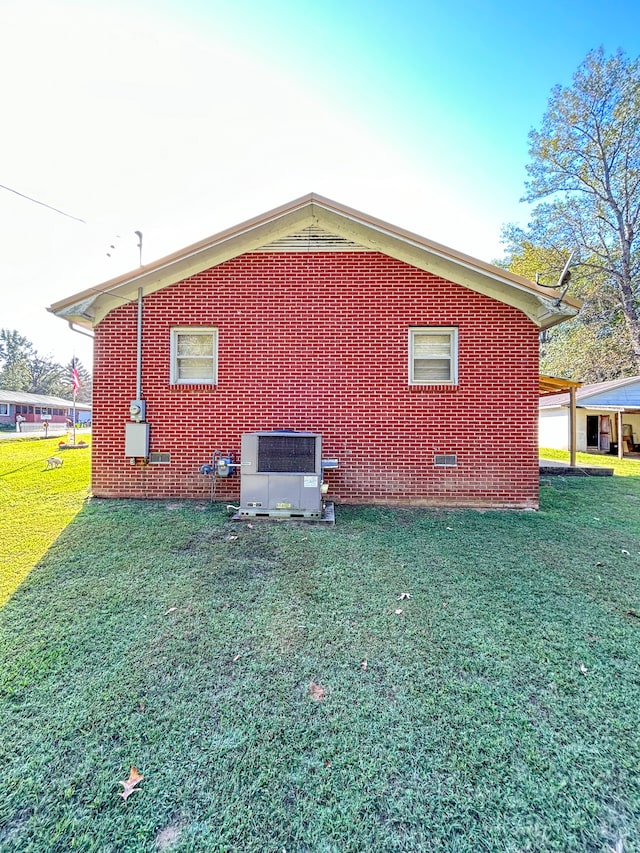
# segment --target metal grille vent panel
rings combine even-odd
[[[153,452],[149,454],[149,462],[153,464],[170,464],[170,452]]]
[[[457,467],[457,455],[453,454],[437,454],[434,458],[434,465],[437,467]]]
[[[334,234],[316,226],[309,226],[301,231],[276,240],[256,250],[258,252],[271,252],[278,251],[282,252],[327,251],[339,252],[360,251],[370,251],[366,247]]]
[[[260,436],[258,446],[258,459],[257,470],[261,473],[311,473],[315,472],[316,440],[314,436],[279,436]]]

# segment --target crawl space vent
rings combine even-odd
[[[149,456],[149,462],[157,464],[170,464],[170,452],[152,452]]]
[[[453,454],[437,454],[434,458],[434,465],[437,467],[457,467],[457,455]]]

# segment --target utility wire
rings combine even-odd
[[[87,225],[85,220],[67,213],[55,207],[37,199],[33,198],[5,185],[0,184],[0,188],[15,194],[25,199],[45,207],[62,215],[69,218]]]

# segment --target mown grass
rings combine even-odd
[[[59,451],[60,436],[49,439],[15,438],[0,440],[0,528],[2,532],[2,546],[0,550],[0,608],[6,602],[59,535],[80,510],[88,494],[90,461],[88,450]],[[64,459],[62,468],[47,470],[47,459],[54,455]]]
[[[620,460],[616,455],[606,454],[577,452],[575,461],[578,466],[611,468],[616,476],[627,476],[636,477],[640,476],[640,457],[627,457]],[[540,448],[539,455],[541,459],[554,460],[569,463],[570,455],[568,451],[546,448]]]
[[[0,613],[0,787],[0,850],[153,851],[581,851],[640,850],[640,618],[640,478],[545,479],[540,513],[458,512],[338,507],[335,529],[297,524],[233,524],[220,506],[132,501],[90,501]],[[126,803],[117,796],[132,764],[146,777]],[[324,701],[313,701],[311,682],[327,691]]]

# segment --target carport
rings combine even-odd
[[[569,431],[569,447],[570,459],[569,464],[572,469],[576,466],[576,390],[584,383],[561,378],[539,375],[539,391],[540,397],[561,393],[569,393],[570,404],[569,407],[570,426]]]

